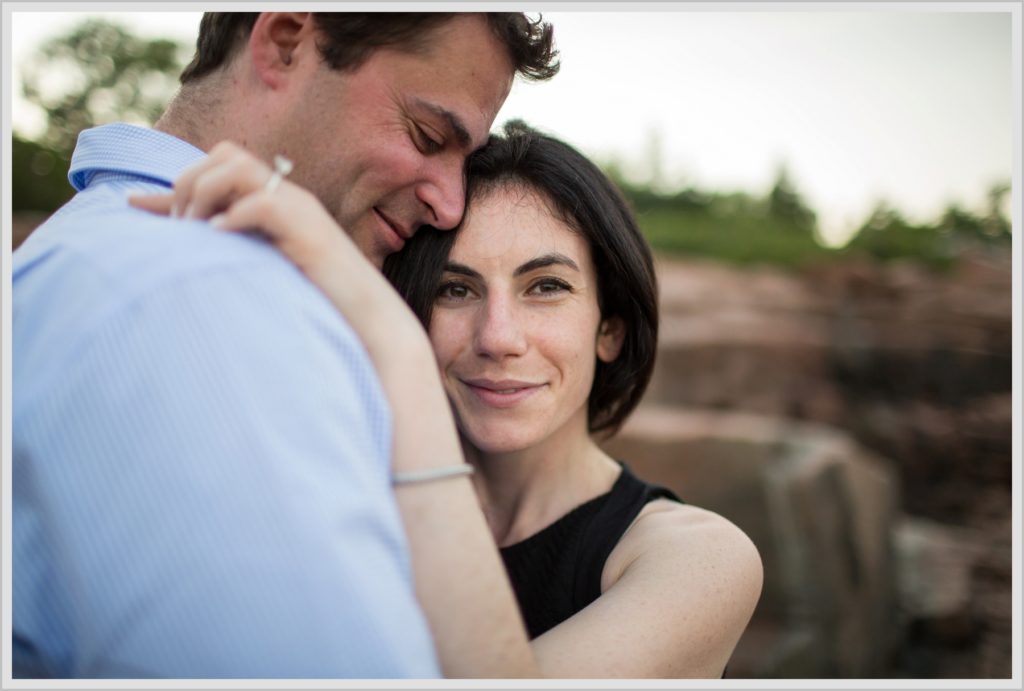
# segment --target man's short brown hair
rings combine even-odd
[[[362,64],[374,50],[386,46],[415,50],[424,48],[432,30],[455,17],[456,13],[312,13],[321,37],[318,47],[325,62],[335,70],[352,70]],[[492,32],[507,49],[515,71],[525,77],[536,80],[545,80],[554,76],[560,67],[553,41],[553,28],[540,17],[532,20],[523,13],[485,13]],[[201,21],[195,56],[180,76],[183,86],[210,74],[227,63],[239,44],[250,35],[259,13],[205,13]]]

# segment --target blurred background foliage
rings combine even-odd
[[[631,182],[613,161],[602,165],[623,191],[637,212],[641,226],[657,251],[664,254],[717,259],[736,264],[762,263],[793,267],[856,255],[881,260],[916,259],[934,268],[947,268],[962,249],[1009,247],[1010,224],[1001,211],[1010,184],[999,182],[989,191],[990,208],[977,212],[952,204],[932,223],[912,224],[896,208],[881,202],[843,249],[826,247],[818,237],[815,212],[806,203],[784,167],[779,170],[772,188],[765,193],[707,191],[693,187],[666,191],[663,186]],[[104,19],[89,19],[64,35],[48,40],[22,67],[24,97],[46,115],[42,133],[32,137],[14,131],[12,145],[12,197],[14,214],[27,212],[38,217],[54,212],[74,193],[65,176],[79,131],[115,120],[148,126],[154,123],[177,88],[177,78],[193,47],[172,40],[139,38],[122,26]],[[659,151],[650,156],[652,172],[660,169]]]
[[[1004,197],[1010,192],[1009,184],[997,183],[988,192],[989,205],[982,212],[972,212],[952,202],[937,220],[927,223],[913,224],[888,203],[880,202],[844,248],[824,246],[819,237],[815,215],[796,190],[785,169],[780,170],[770,191],[762,197],[746,192],[710,192],[692,187],[669,193],[658,193],[629,181],[613,166],[604,166],[636,210],[640,224],[655,249],[663,254],[716,259],[742,265],[755,263],[794,268],[824,261],[861,257],[883,261],[910,259],[944,271],[965,251],[1008,251],[1012,227],[1002,211]]]
[[[31,138],[14,130],[12,141],[12,212],[51,213],[71,197],[73,190],[67,180],[67,171],[78,135],[84,129],[115,121],[152,126],[177,88],[177,78],[192,48],[180,42],[164,39],[147,39],[136,36],[123,26],[101,19],[88,19],[65,34],[48,40],[20,67],[24,98],[45,113],[45,125],[41,133]]]

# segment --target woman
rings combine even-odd
[[[456,232],[421,230],[400,254],[389,258],[384,270],[426,328],[443,388],[455,415],[462,452],[476,473],[471,478],[494,540],[499,547],[530,634],[530,650],[541,675],[555,677],[719,677],[756,604],[761,585],[761,564],[755,548],[741,531],[720,516],[677,501],[669,491],[644,484],[601,450],[594,435],[614,433],[637,404],[652,372],[657,327],[656,287],[650,253],[618,191],[594,165],[567,145],[514,122],[471,159],[467,173],[467,214]],[[421,476],[436,484],[455,483],[461,459],[444,432],[451,424],[447,411],[410,404],[439,393],[437,379],[410,370],[425,344],[409,326],[411,316],[391,292],[370,278],[357,251],[311,197],[290,184],[266,191],[267,168],[233,146],[202,165],[232,179],[231,184],[202,184],[192,172],[176,185],[177,194],[207,217],[220,210],[213,224],[229,230],[259,228],[318,285],[355,328],[371,353],[395,410],[395,471],[401,479],[428,458],[438,471]],[[473,654],[471,649],[454,650],[441,611],[432,616],[432,602],[444,601],[464,585],[435,577],[421,587],[417,586],[443,656]],[[437,573],[445,567],[430,548],[431,535],[410,530],[414,569]],[[396,492],[408,527],[441,507],[404,499],[402,484]]]

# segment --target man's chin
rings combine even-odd
[[[367,255],[367,257],[371,264],[379,271],[383,269],[383,265],[388,255],[384,253],[384,255],[375,256]]]
[[[395,250],[381,244],[362,251],[367,260],[379,270],[382,270],[385,261]]]
[[[384,261],[389,254],[393,251],[371,233],[362,233],[358,231],[349,235],[355,245],[367,260],[379,270],[382,269]]]

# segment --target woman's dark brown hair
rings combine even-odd
[[[586,238],[596,271],[602,319],[617,317],[625,323],[624,345],[613,363],[597,362],[594,381],[588,403],[588,425],[591,432],[614,434],[639,402],[649,382],[654,363],[658,329],[657,284],[650,249],[621,193],[600,169],[571,146],[535,130],[518,120],[506,124],[503,136],[493,134],[486,145],[470,157],[467,163],[467,210],[474,200],[504,185],[519,185],[544,195],[566,224]],[[438,231],[430,226],[421,228],[401,251],[385,260],[384,272],[425,326],[429,325],[442,271],[459,231]]]
[[[325,62],[333,69],[344,70],[355,69],[365,61],[375,49],[387,46],[412,51],[420,50],[429,45],[432,30],[454,17],[456,13],[312,13],[321,37],[318,47]],[[530,79],[547,80],[558,72],[559,64],[553,42],[553,28],[541,18],[534,20],[521,13],[485,13],[492,32],[507,49],[515,71]],[[225,65],[238,47],[250,35],[259,13],[228,12],[224,13],[205,13],[200,23],[196,53],[179,78],[183,85],[197,80]]]

